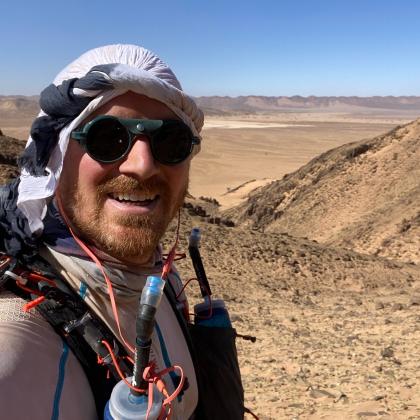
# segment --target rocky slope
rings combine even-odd
[[[17,158],[23,150],[25,142],[18,140],[8,136],[4,136],[0,129],[0,184],[4,183],[9,179],[17,175],[16,160]]]
[[[267,186],[254,191],[242,205],[226,212],[226,216],[234,220],[239,224],[268,232],[287,232],[294,236],[309,237],[325,244],[349,248],[361,252],[399,259],[409,262],[420,262],[420,119],[373,139],[356,142],[329,151],[316,158],[295,172]]]
[[[420,342],[420,271],[418,266],[323,245],[312,240],[292,237],[286,234],[261,232],[243,227],[229,227],[207,223],[213,218],[203,216],[202,209],[208,204],[190,199],[190,204],[182,216],[179,250],[186,252],[188,235],[193,225],[202,228],[201,253],[214,294],[227,302],[235,328],[241,334],[249,334],[258,337],[255,343],[238,339],[237,343],[246,397],[246,405],[263,419],[358,419],[368,417],[400,419],[417,419],[420,414],[420,374],[418,342]],[[188,258],[177,263],[185,280],[194,277],[194,271]],[[199,299],[198,286],[193,282],[186,289],[193,303]],[[165,249],[169,249],[175,238],[174,224],[166,236]],[[199,206],[198,214],[193,211]]]
[[[226,300],[234,326],[239,334],[256,336],[256,343],[237,338],[237,344],[245,391],[246,406],[253,410],[262,420],[281,419],[358,419],[371,417],[389,419],[420,419],[420,356],[418,344],[420,340],[420,266],[321,244],[312,239],[296,238],[285,233],[261,231],[246,225],[235,226],[227,216],[219,214],[217,203],[210,198],[195,199],[189,198],[181,213],[179,252],[187,252],[188,235],[193,225],[202,229],[201,252],[214,295]],[[0,155],[5,163],[0,167],[1,181],[10,176],[9,169],[15,171],[14,162],[23,145],[12,139],[0,137]],[[176,263],[185,280],[195,277],[192,265],[188,258]],[[165,236],[164,248],[168,250],[175,239],[176,223],[173,223]],[[194,281],[186,288],[192,305],[199,300],[199,291]]]

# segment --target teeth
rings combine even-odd
[[[115,199],[121,201],[128,201],[137,202],[150,201],[155,199],[156,195],[138,193],[126,194],[117,194],[112,193],[111,196]]]

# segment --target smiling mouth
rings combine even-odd
[[[148,206],[157,201],[160,195],[156,194],[150,194],[138,193],[124,194],[110,193],[109,196],[110,198],[119,202],[127,205],[140,206]]]

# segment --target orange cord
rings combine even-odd
[[[164,406],[170,406],[172,402],[180,394],[185,382],[185,376],[183,370],[180,366],[174,365],[159,372],[155,373],[152,366],[147,366],[143,373],[143,379],[149,383],[149,387],[148,391],[149,401],[153,401],[153,384],[155,384],[158,390],[163,394],[165,398],[162,404]],[[111,346],[106,340],[102,340],[102,343],[107,349],[119,376],[130,389],[140,393],[145,393],[145,390],[135,387],[130,383],[126,379],[118,364],[117,359]],[[170,372],[175,370],[179,371],[181,377],[178,386],[170,396],[168,392],[165,383],[161,377]]]
[[[206,289],[208,293],[207,296],[209,300],[209,314],[204,316],[195,314],[196,313],[189,313],[188,315],[196,318],[203,319],[209,319],[213,316],[212,301],[211,296],[208,289],[205,285],[203,285]],[[195,276],[194,278],[190,278],[183,286],[179,293],[176,295],[176,299],[178,299],[185,289],[189,284],[191,281],[196,280],[198,283],[198,280]]]
[[[143,373],[143,378],[149,382],[149,406],[146,418],[148,417],[151,407],[151,403],[153,399],[153,384],[154,382],[160,391],[167,397],[163,403],[162,412],[166,406],[169,406],[166,418],[169,419],[171,414],[171,403],[177,396],[182,389],[185,379],[183,371],[180,366],[173,366],[155,374],[151,379],[147,377],[150,371],[150,367],[145,369]],[[121,340],[132,353],[135,353],[134,348],[125,340],[121,330],[116,302],[113,291],[112,284],[104,269],[103,265],[94,253],[73,231],[70,226],[62,205],[59,195],[57,193],[56,197],[60,212],[71,234],[76,242],[81,248],[95,263],[102,273],[107,285],[113,313]],[[176,239],[174,244],[169,253],[162,270],[161,279],[166,280],[176,257],[176,249],[179,240],[180,220],[180,208],[178,214],[178,221],[176,233]],[[172,395],[168,395],[165,384],[161,377],[165,374],[174,370],[179,370],[181,374],[181,379],[178,386]],[[110,356],[119,376],[129,388],[138,392],[143,392],[145,391],[131,385],[126,379],[120,368],[116,357],[110,345],[106,340],[102,340],[102,344],[108,349]]]
[[[180,220],[181,214],[179,208],[178,213],[178,218],[175,242],[169,253],[167,258],[164,264],[161,276],[162,279],[166,281],[166,280],[171,269],[176,256],[176,249],[178,245],[179,238],[180,224]]]
[[[111,346],[110,345],[106,340],[102,340],[101,342],[107,349],[119,376],[129,388],[137,392],[144,393],[145,391],[139,388],[132,386],[126,379],[123,373],[120,368],[116,357]]]
[[[44,276],[36,273],[28,273],[26,277],[27,278],[30,280],[36,281],[38,282],[42,281],[47,283],[54,287],[58,287],[57,286],[55,281]]]
[[[102,264],[97,257],[91,250],[88,246],[84,244],[82,240],[75,234],[69,225],[69,222],[65,213],[62,207],[61,200],[57,194],[57,201],[59,208],[61,214],[71,234],[76,242],[85,253],[94,261],[96,265],[100,270],[106,282],[110,299],[112,309],[113,313],[121,340],[130,351],[133,355],[135,351],[133,346],[128,343],[125,339],[122,332],[119,320],[118,312],[113,290],[112,284],[109,278],[106,273]]]
[[[27,287],[21,283],[17,281],[16,280],[16,285],[21,289],[31,294],[34,294],[39,296],[43,296],[42,292],[41,292],[38,290],[32,289]]]
[[[38,296],[39,297],[24,304],[22,308],[24,312],[28,312],[37,306],[41,303],[46,299],[44,294],[40,290],[32,289],[23,284],[18,280],[16,280],[16,286],[23,290],[27,292]],[[37,282],[44,281],[54,287],[57,287],[55,281],[47,278],[41,275],[33,273],[26,273],[19,276],[23,279],[25,278]]]
[[[186,254],[184,253],[176,253],[175,256],[174,261],[179,261],[186,258]],[[166,260],[169,254],[162,254],[162,257]]]
[[[175,296],[175,299],[178,300],[178,299],[184,291],[185,289],[191,281],[195,280],[198,281],[198,279],[194,277],[195,278],[190,278],[183,286],[179,293]]]
[[[31,301],[27,303],[23,306],[23,311],[26,312],[27,312],[41,303],[46,299],[44,295],[40,296],[34,300]]]

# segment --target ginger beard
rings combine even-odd
[[[96,196],[84,194],[75,182],[72,186],[66,185],[64,194],[60,192],[60,197],[65,213],[79,236],[92,243],[100,250],[122,261],[143,263],[149,260],[170,223],[183,203],[188,189],[188,178],[182,190],[176,197],[166,182],[155,177],[143,182],[131,177],[121,175],[104,182],[96,187]],[[158,196],[158,202],[156,208],[151,212],[145,215],[107,214],[104,205],[110,194],[130,194],[139,192]]]

